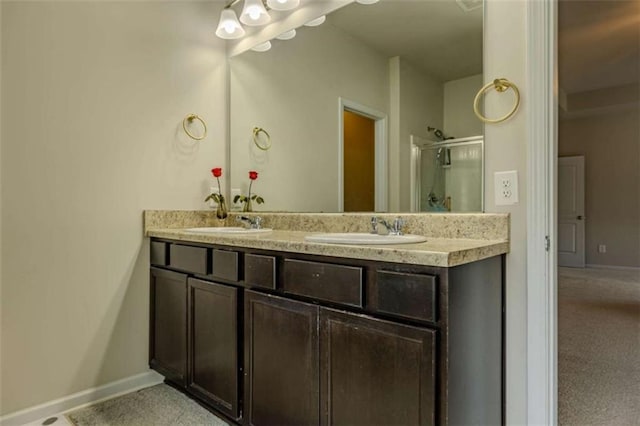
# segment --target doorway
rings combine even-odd
[[[581,268],[585,267],[585,181],[584,156],[572,156],[570,157],[559,157],[558,163],[558,266],[575,267]]]
[[[386,114],[353,101],[339,98],[339,170],[338,210],[342,212],[384,212],[388,210],[387,191],[388,180],[387,163],[387,118]]]
[[[345,212],[369,212],[375,210],[375,121],[370,118],[345,109],[343,114],[344,126],[343,132],[344,136],[343,156],[344,160],[344,198],[343,202]]]
[[[557,330],[558,424],[636,424],[640,416],[640,397],[637,392],[640,381],[638,328],[640,324],[640,154],[640,128],[637,123],[640,112],[640,3],[636,0],[563,1],[558,2],[558,59],[557,210],[557,262]]]

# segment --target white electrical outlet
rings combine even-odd
[[[231,189],[231,199],[230,201],[232,210],[236,210],[238,211],[242,209],[242,203],[238,202],[234,202],[235,197],[239,195],[241,195],[241,190],[237,188],[233,189]]]
[[[603,244],[599,244],[601,245],[598,245],[598,252],[601,253],[606,253],[607,249],[607,246]]]
[[[510,205],[518,203],[518,182],[517,171],[506,171],[504,172],[495,172],[494,177],[495,201],[495,205]]]

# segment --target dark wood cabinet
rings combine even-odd
[[[435,425],[436,355],[436,331],[404,325],[360,315],[323,308],[320,312],[321,384],[321,425]]]
[[[245,291],[245,417],[248,425],[272,425],[287,426],[317,425],[319,421],[319,382],[318,321],[318,306],[251,291]]]
[[[236,423],[247,426],[356,425],[413,425],[504,424],[504,256],[498,256],[449,268],[339,258],[178,241],[152,240],[150,348],[150,365],[178,387]]]
[[[150,317],[150,366],[165,376],[170,381],[179,386],[186,386],[187,358],[187,275],[156,268],[151,268],[150,279],[151,284]]]
[[[188,278],[188,292],[188,352],[189,356],[188,387],[190,391],[231,418],[238,419],[240,415],[239,406],[239,378],[240,372],[238,358],[238,289],[228,286],[192,278]]]

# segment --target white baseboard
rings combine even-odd
[[[609,265],[589,264],[584,265],[588,268],[600,269],[604,269],[625,270],[631,270],[640,271],[640,267],[622,266]]]
[[[154,371],[150,370],[149,371],[100,386],[92,388],[29,408],[0,417],[0,426],[17,426],[24,425],[42,418],[58,414],[103,400],[107,399],[161,383],[164,381],[164,377]]]

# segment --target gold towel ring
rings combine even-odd
[[[184,118],[183,123],[183,128],[186,134],[191,138],[197,141],[203,140],[207,134],[207,127],[205,121],[201,117],[196,114],[189,114]],[[190,123],[195,120],[198,120],[202,124],[203,128],[203,132],[202,136],[196,136],[191,133],[187,128],[187,122]]]
[[[482,87],[475,97],[473,106],[474,112],[479,119],[484,122],[493,124],[505,121],[515,114],[519,107],[520,103],[520,93],[516,85],[505,78],[498,78]],[[510,88],[514,91],[515,97],[515,105],[511,111],[503,117],[495,119],[490,119],[483,116],[479,110],[479,102],[483,95],[491,88],[493,88],[500,93],[504,92]]]
[[[264,151],[270,150],[271,146],[271,138],[268,132],[262,128],[256,127],[253,130],[253,141],[256,146],[260,149]],[[261,145],[260,141],[259,134],[262,133],[266,136],[266,143]]]

